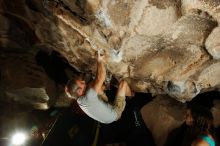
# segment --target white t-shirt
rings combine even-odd
[[[77,101],[80,107],[87,115],[96,120],[102,123],[111,123],[115,121],[116,121],[118,116],[116,111],[114,110],[113,106],[107,103],[106,103],[99,98],[96,91],[93,89],[91,88],[87,90],[86,95],[77,99]]]

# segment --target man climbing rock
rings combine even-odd
[[[80,107],[87,115],[96,120],[102,123],[110,123],[115,121],[119,119],[121,116],[126,104],[125,100],[125,96],[132,96],[132,93],[130,88],[125,80],[121,80],[119,84],[115,99],[113,104],[110,104],[107,97],[104,92],[103,87],[104,82],[106,77],[105,60],[105,55],[101,55],[99,51],[98,53],[97,58],[97,70],[96,77],[94,80],[87,84],[84,79],[79,76],[78,77],[74,77],[70,80],[68,82],[65,88],[65,91],[68,96],[69,97],[75,99]]]

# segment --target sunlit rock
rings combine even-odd
[[[220,39],[219,35],[220,31],[220,27],[218,27],[214,29],[207,39],[205,45],[207,50],[211,55],[214,59],[220,59]]]

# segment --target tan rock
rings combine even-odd
[[[137,1],[133,0],[100,0],[78,1],[74,0],[48,1],[43,2],[34,0],[27,2],[25,0],[17,1],[12,4],[9,1],[3,0],[0,5],[1,11],[1,19],[6,21],[1,21],[0,37],[1,47],[8,48],[6,47],[30,48],[34,45],[39,46],[44,46],[57,51],[65,57],[71,65],[79,71],[96,73],[96,66],[95,55],[97,51],[102,51],[106,53],[107,59],[107,68],[109,72],[118,79],[126,77],[131,79],[132,88],[136,91],[149,92],[155,95],[163,94],[167,94],[182,102],[189,101],[194,97],[201,92],[219,88],[219,84],[217,79],[218,73],[218,68],[216,64],[220,61],[213,59],[218,59],[218,32],[218,28],[214,29],[218,25],[219,19],[219,0],[213,0],[202,1],[198,0],[167,0],[163,1],[155,0],[141,0]],[[207,72],[214,77],[206,77]],[[9,28],[17,31],[4,31]],[[7,33],[7,35],[3,35],[3,31]],[[208,70],[213,70],[211,74]],[[214,67],[217,69],[208,69]],[[10,27],[5,27],[10,24]]]
[[[214,59],[220,59],[220,39],[219,35],[220,31],[220,27],[216,27],[209,36],[206,41],[205,45],[208,52],[212,55]]]

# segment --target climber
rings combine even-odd
[[[79,76],[75,77],[74,77],[70,80],[68,82],[65,87],[65,92],[69,98],[71,98],[75,99],[80,107],[87,115],[96,120],[102,123],[110,123],[115,121],[119,119],[120,118],[125,107],[126,102],[125,101],[125,96],[132,96],[132,93],[130,88],[128,84],[125,80],[121,80],[119,84],[115,99],[113,104],[108,103],[108,98],[105,94],[103,88],[104,82],[106,77],[105,60],[106,60],[105,55],[101,55],[100,51],[97,54],[97,69],[96,78],[92,81],[87,84],[84,79]]]

